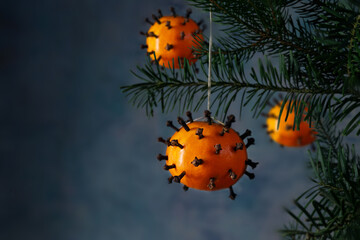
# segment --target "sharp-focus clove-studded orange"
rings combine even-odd
[[[176,182],[184,184],[184,189],[192,188],[211,191],[226,188],[230,188],[230,198],[234,199],[236,195],[231,187],[245,174],[252,179],[255,175],[246,171],[247,164],[253,168],[258,164],[248,159],[247,152],[247,148],[254,143],[254,139],[250,137],[245,145],[244,139],[252,134],[248,129],[244,134],[240,135],[231,128],[231,123],[235,121],[234,115],[230,115],[227,122],[224,125],[213,121],[210,117],[210,112],[206,111],[207,121],[193,121],[190,113],[188,112],[189,119],[187,123],[181,118],[177,120],[182,127],[178,128],[168,121],[167,125],[177,131],[170,139],[166,140],[160,138],[158,140],[167,144],[166,156],[161,155],[157,156],[159,160],[167,160],[164,169],[169,171],[172,175],[169,179],[169,183]]]
[[[155,54],[159,65],[169,68],[173,67],[176,68],[181,68],[185,58],[191,64],[197,61],[193,48],[198,47],[198,41],[203,41],[202,30],[200,30],[199,25],[190,18],[191,10],[188,10],[185,17],[178,16],[173,8],[171,8],[173,15],[171,16],[163,16],[160,10],[158,16],[153,15],[154,23],[147,19],[148,22],[152,24],[147,33],[143,33],[147,36],[146,45],[141,46],[146,49],[152,60],[155,60],[154,54]],[[180,64],[178,63],[180,58]]]
[[[286,115],[286,111],[288,103],[285,104],[284,110],[281,116],[279,126],[277,129],[278,123],[278,118],[280,111],[280,109],[282,102],[280,102],[273,107],[272,107],[268,114],[267,113],[267,118],[266,122],[267,132],[273,141],[278,143],[283,146],[292,147],[299,147],[304,146],[310,144],[315,141],[316,137],[316,133],[314,129],[310,127],[307,122],[302,120],[300,123],[300,130],[293,130],[293,125],[295,116],[295,112],[290,112],[287,118],[287,121],[285,121]]]

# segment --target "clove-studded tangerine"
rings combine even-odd
[[[158,161],[166,160],[165,169],[170,171],[169,183],[175,182],[184,184],[184,190],[191,188],[202,190],[212,191],[226,188],[230,188],[230,198],[234,200],[236,195],[232,187],[245,173],[250,179],[254,179],[254,174],[247,171],[247,166],[254,168],[259,164],[248,159],[247,150],[250,145],[254,144],[254,138],[248,138],[246,143],[244,142],[247,137],[251,135],[251,131],[247,130],[241,135],[232,129],[231,124],[236,120],[233,115],[228,116],[226,124],[216,123],[211,117],[209,111],[205,111],[205,115],[206,121],[193,121],[191,113],[187,111],[188,121],[184,121],[181,117],[177,118],[181,127],[177,128],[171,121],[167,121],[167,125],[176,131],[172,137],[166,140],[162,138],[157,139],[167,145],[166,155],[158,155]]]
[[[302,119],[300,123],[299,130],[295,129],[293,123],[294,123],[295,115],[294,111],[290,112],[289,113],[286,120],[286,114],[284,111],[282,114],[280,120],[278,119],[282,103],[282,101],[276,101],[275,104],[266,115],[267,118],[265,127],[267,128],[267,132],[272,140],[278,143],[282,146],[291,147],[299,147],[304,146],[310,144],[315,141],[316,137],[316,131],[310,127],[308,123]],[[284,109],[287,109],[289,103],[285,103]]]
[[[202,30],[200,28],[201,22],[197,23],[190,18],[191,9],[188,9],[185,17],[177,15],[173,7],[171,8],[172,16],[163,16],[162,12],[159,9],[158,15],[152,15],[153,21],[146,19],[147,22],[151,24],[151,26],[147,32],[142,34],[146,36],[146,45],[142,45],[142,48],[146,48],[148,54],[153,61],[157,61],[159,65],[169,68],[182,68],[184,59],[188,60],[190,64],[195,63],[197,60],[193,49],[199,46],[198,42],[203,40]]]

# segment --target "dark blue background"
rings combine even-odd
[[[2,1],[0,5],[1,49],[0,68],[1,72],[0,103],[1,116],[0,125],[0,239],[9,240],[56,240],[171,239],[175,240],[262,239],[280,239],[276,231],[289,219],[281,207],[291,205],[291,201],[310,185],[305,165],[306,149],[282,149],[270,141],[262,127],[264,119],[253,120],[247,108],[233,127],[241,132],[250,127],[256,140],[256,145],[248,150],[250,158],[261,163],[255,172],[257,177],[252,181],[244,177],[234,186],[238,196],[235,201],[228,200],[228,191],[206,192],[191,190],[185,194],[179,185],[167,185],[168,174],[154,156],[165,151],[164,146],[156,142],[158,136],[169,137],[173,132],[165,127],[165,120],[176,118],[176,112],[169,114],[156,113],[154,118],[147,118],[143,110],[133,108],[118,88],[123,85],[138,82],[129,71],[145,61],[145,53],[138,47],[145,42],[139,31],[145,31],[149,26],[143,20],[160,8],[167,14],[170,6],[175,6],[179,13],[185,13],[186,2],[181,0],[132,1],[66,0],[48,1]],[[194,19],[207,16],[194,9]],[[238,104],[230,110],[238,117]]]

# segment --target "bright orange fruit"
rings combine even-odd
[[[197,61],[193,48],[198,46],[198,40],[203,41],[203,36],[198,24],[189,18],[191,12],[188,12],[187,17],[178,16],[173,11],[173,16],[164,16],[158,17],[153,15],[155,22],[149,29],[145,35],[147,36],[145,47],[152,60],[155,60],[154,55],[155,54],[159,65],[169,68],[173,67],[176,68],[181,68],[185,57],[189,62],[191,64]],[[180,64],[178,63],[180,58]]]
[[[235,195],[231,187],[245,174],[253,179],[254,175],[246,171],[247,164],[254,168],[257,164],[248,159],[247,152],[247,148],[254,143],[254,139],[249,137],[247,145],[243,140],[252,133],[248,130],[241,136],[230,127],[235,117],[232,115],[228,117],[228,121],[225,125],[208,120],[207,122],[199,121],[190,121],[187,123],[179,117],[178,121],[183,126],[179,129],[172,125],[172,122],[168,122],[168,126],[173,127],[176,131],[174,135],[166,141],[162,139],[160,140],[167,144],[166,156],[159,155],[158,160],[167,160],[164,168],[170,172],[172,176],[169,178],[169,182],[180,182],[185,185],[185,189],[190,188],[211,191],[226,188],[230,188],[230,198],[234,199]]]
[[[280,112],[280,108],[282,103],[281,101],[280,103],[276,105],[271,109],[267,115],[266,125],[267,127],[267,131],[272,140],[284,146],[291,147],[299,147],[304,146],[310,144],[315,141],[316,137],[316,133],[314,129],[309,126],[308,122],[302,120],[300,123],[300,130],[293,130],[293,125],[295,116],[295,112],[290,112],[288,116],[287,121],[285,121],[286,115],[286,111],[288,103],[285,104],[284,110],[282,114],[280,119],[279,128],[277,128],[278,122],[278,117]]]

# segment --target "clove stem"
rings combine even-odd
[[[246,175],[250,178],[248,179],[252,179],[251,180],[255,178],[255,177],[254,173],[250,173],[246,171],[245,170],[245,175]]]
[[[180,117],[177,118],[179,124],[182,125],[186,132],[187,130],[187,132],[190,131],[190,129],[187,125],[185,121]]]
[[[178,176],[174,176],[174,182],[180,183],[181,179],[185,176],[186,172],[184,171]]]
[[[246,137],[251,136],[251,132],[248,128],[241,136],[240,134],[240,137],[243,141]]]
[[[258,162],[254,162],[250,159],[247,159],[245,162],[245,164],[250,166],[252,169],[256,168],[259,163]]]
[[[164,170],[168,170],[174,168],[176,168],[176,165],[175,164],[169,165],[164,164],[166,165],[163,166]]]
[[[175,146],[180,148],[183,149],[183,145],[182,145],[177,141],[179,140],[174,139],[176,140],[171,140],[170,144],[171,142],[171,146]]]
[[[170,140],[168,139],[166,140],[161,137],[159,137],[158,140],[158,142],[161,142],[167,145],[168,146],[170,146]]]
[[[172,121],[167,121],[166,126],[171,127],[173,129],[178,132],[180,130],[178,128],[174,126]]]
[[[249,138],[247,143],[245,147],[248,148],[250,146],[255,144],[255,139],[253,138]]]
[[[174,7],[171,7],[170,9],[171,13],[172,11],[173,17],[177,17],[177,15],[175,11]]]
[[[231,185],[229,188],[230,193],[229,198],[233,200],[235,200],[235,199],[237,195],[236,193],[235,195],[235,191],[234,193],[233,189]]]
[[[207,119],[209,125],[211,125],[212,124],[211,113],[209,110],[205,110],[204,113],[204,115]]]
[[[161,23],[157,16],[153,14],[152,16],[153,20],[155,20],[158,24],[162,24]]]
[[[187,111],[186,114],[188,118],[189,123],[190,122],[193,122],[192,113],[189,111]],[[182,33],[184,33],[183,31]]]
[[[168,160],[168,156],[160,154],[158,154],[157,157],[158,160],[160,161],[164,160]]]

